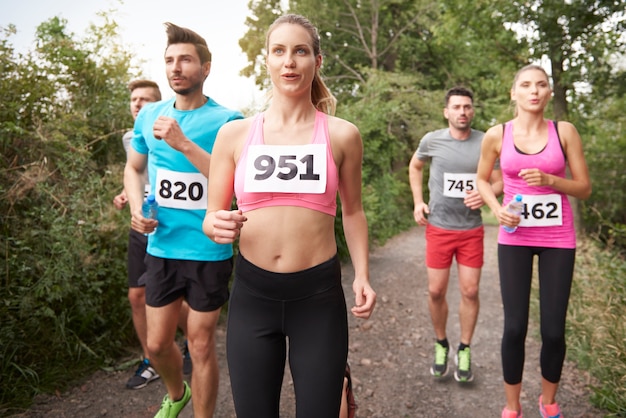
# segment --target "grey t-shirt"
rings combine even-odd
[[[462,202],[467,190],[476,190],[476,174],[484,132],[472,129],[469,137],[464,140],[457,140],[451,136],[448,128],[427,133],[421,140],[415,155],[421,161],[430,163],[428,188],[430,197],[428,203],[430,211],[428,218],[429,223],[440,228],[455,230],[466,230],[478,227],[483,224],[480,209],[471,210]]]
[[[126,153],[126,155],[128,155],[133,134],[133,130],[129,130],[123,135],[122,140],[124,149]]]
[[[123,146],[127,156],[129,152],[130,148],[130,144],[133,136],[133,130],[129,130],[123,135],[122,140]],[[145,193],[146,195],[150,193],[148,179],[147,164],[146,167],[142,176],[142,179],[145,186]]]

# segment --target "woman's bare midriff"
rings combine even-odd
[[[320,264],[328,260],[336,254],[336,244],[334,232],[334,217],[314,210],[299,207],[279,206],[258,209],[245,213],[247,219],[241,230],[239,249],[243,257],[258,267],[269,271],[283,273],[300,271]]]

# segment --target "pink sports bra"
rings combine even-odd
[[[319,211],[332,216],[336,216],[336,198],[338,186],[338,174],[330,144],[326,114],[317,110],[312,143],[305,145],[268,145],[264,144],[263,129],[264,113],[259,113],[254,119],[247,139],[236,166],[234,183],[234,187],[238,208],[245,212],[271,206],[296,206]]]

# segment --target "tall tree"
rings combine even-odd
[[[494,13],[487,0],[447,0],[440,2],[421,0],[404,1],[396,0],[339,0],[294,0],[282,3],[275,0],[257,0],[250,3],[251,12],[256,17],[247,19],[248,32],[240,42],[251,63],[245,70],[245,75],[256,77],[259,86],[266,82],[260,59],[264,32],[275,17],[287,10],[305,15],[318,27],[325,56],[323,70],[327,82],[340,101],[357,99],[355,93],[366,83],[367,71],[373,69],[388,72],[420,74],[421,87],[432,90],[441,90],[461,83],[473,88],[484,101],[498,98],[494,105],[502,107],[503,80],[509,81],[517,63],[527,58],[525,43],[516,39],[514,32],[505,29],[502,14]]]
[[[247,33],[240,41],[240,45],[248,57],[250,65],[242,71],[243,75],[256,77],[257,86],[267,86],[266,77],[261,69],[264,35],[269,24],[280,14],[287,11],[298,13],[306,16],[318,27],[325,55],[324,72],[326,79],[336,94],[350,94],[360,85],[365,82],[364,69],[375,69],[387,71],[395,71],[403,41],[407,42],[406,34],[417,32],[420,22],[428,15],[423,13],[421,1],[404,2],[397,0],[370,0],[359,2],[352,0],[292,0],[287,3],[276,0],[250,0],[249,7],[255,18],[249,18],[245,21],[249,28]]]
[[[626,52],[626,38],[624,34],[626,27],[626,6],[624,0],[545,0],[523,1],[516,0],[502,3],[502,9],[511,26],[529,42],[531,57],[537,61],[548,60],[553,81],[554,98],[553,103],[555,119],[564,119],[568,118],[570,95],[574,93],[577,83],[593,87],[595,96],[604,97],[618,86],[616,82],[624,74],[613,70],[614,60]]]
[[[246,17],[245,24],[248,28],[247,32],[239,41],[239,45],[248,58],[248,65],[240,71],[241,75],[247,77],[253,77],[257,86],[262,89],[269,87],[269,81],[265,67],[265,37],[267,29],[275,19],[286,11],[281,4],[281,0],[249,0],[248,7],[252,16]]]
[[[37,28],[36,59],[39,68],[37,72],[45,75],[47,81],[44,85],[56,92],[51,96],[56,109],[63,112],[66,119],[64,123],[75,127],[74,134],[69,137],[76,140],[76,146],[84,146],[87,141],[94,159],[101,165],[115,161],[122,155],[118,146],[112,147],[105,140],[111,135],[118,135],[120,130],[129,127],[132,122],[126,106],[120,108],[119,104],[127,101],[128,92],[126,86],[129,79],[135,75],[137,71],[130,68],[131,56],[129,52],[124,50],[117,24],[105,13],[98,13],[104,22],[97,27],[92,24],[82,39],[76,39],[76,35],[67,31],[67,21],[56,17],[44,22]],[[89,127],[90,131],[87,135],[79,126]],[[99,139],[85,138],[99,132]],[[47,96],[39,96],[45,100]]]
[[[509,93],[512,78],[517,68],[529,60],[528,46],[526,41],[517,37],[515,32],[505,27],[506,19],[493,0],[444,0],[439,3],[438,16],[427,29],[428,37],[423,39],[427,46],[427,53],[419,56],[419,61],[426,63],[414,68],[429,77],[432,88],[446,89],[456,85],[463,85],[472,89],[475,94],[476,116],[473,123],[474,127],[485,130],[490,126],[511,116]]]

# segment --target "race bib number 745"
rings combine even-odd
[[[298,193],[323,194],[326,188],[326,144],[308,144],[306,145],[287,145],[283,146],[269,145],[255,145],[248,148],[244,186],[244,192]]]
[[[475,190],[476,186],[476,173],[452,173],[444,172],[444,184],[443,195],[447,197],[458,198],[465,198],[468,192]]]

